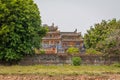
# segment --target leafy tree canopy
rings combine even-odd
[[[94,27],[91,27],[90,30],[87,31],[87,35],[86,33],[84,37],[84,42],[87,49],[92,48],[98,50],[96,51],[100,51],[104,53],[108,53],[111,52],[110,49],[111,51],[114,45],[114,48],[117,48],[118,47],[118,43],[120,39],[120,38],[117,37],[120,36],[119,34],[120,28],[120,20],[117,21],[116,19],[111,19],[113,20],[106,21],[104,20],[100,23],[94,25]],[[114,51],[113,52],[114,54]]]
[[[34,53],[33,48],[37,47],[38,49],[40,46],[40,40],[43,35],[45,35],[46,31],[46,29],[42,28],[41,25],[40,14],[38,10],[37,5],[32,1],[34,0],[0,0],[0,59],[4,61],[8,61],[10,62],[19,60],[25,55],[29,55]]]
[[[96,46],[96,49],[107,54],[108,55],[113,55],[111,54],[120,55],[120,29],[117,29],[111,33],[108,37],[109,38],[107,38],[103,41],[99,42]]]

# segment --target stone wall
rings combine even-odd
[[[46,65],[53,64],[72,64],[72,60],[71,60],[73,56],[65,54],[43,54],[41,55],[27,56],[22,59],[19,63],[21,65],[29,65],[44,64],[48,64]],[[78,56],[82,59],[82,64],[87,64],[87,65],[91,64],[98,65],[107,64],[111,64],[116,62],[120,62],[120,56],[115,56],[105,57],[101,55],[75,55]]]
[[[115,63],[120,63],[120,54],[119,56],[115,56],[113,55],[108,57],[101,55],[80,55],[80,56],[82,60],[83,65],[84,64],[88,64],[101,65],[99,64],[103,65],[103,64],[107,65]]]

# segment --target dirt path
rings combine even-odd
[[[0,80],[120,80],[120,74],[111,74],[113,75],[109,75],[95,76],[82,75],[70,76],[63,76],[65,75],[61,76],[47,76],[33,75],[0,75]]]

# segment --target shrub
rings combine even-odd
[[[45,54],[45,52],[42,48],[40,51],[40,54]]]
[[[74,47],[71,47],[67,49],[67,53],[72,54],[78,54],[79,53],[79,49]]]
[[[116,63],[112,64],[112,66],[119,67],[120,67],[120,63]]]
[[[86,50],[86,54],[103,54],[101,52],[94,50],[96,49],[91,48]]]
[[[79,66],[80,65],[82,61],[80,57],[73,57],[72,60],[73,65],[75,66]]]

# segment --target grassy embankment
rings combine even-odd
[[[97,66],[93,65],[95,66],[91,65],[87,66],[87,65],[82,66],[78,66],[64,65],[56,66],[52,65],[48,66],[39,65],[27,66],[20,66],[16,65],[18,66],[0,66],[0,74],[9,74],[7,75],[12,74],[33,74],[48,75],[85,75],[83,74],[90,75],[101,75],[110,73],[111,74],[120,74],[120,67],[110,66]]]

